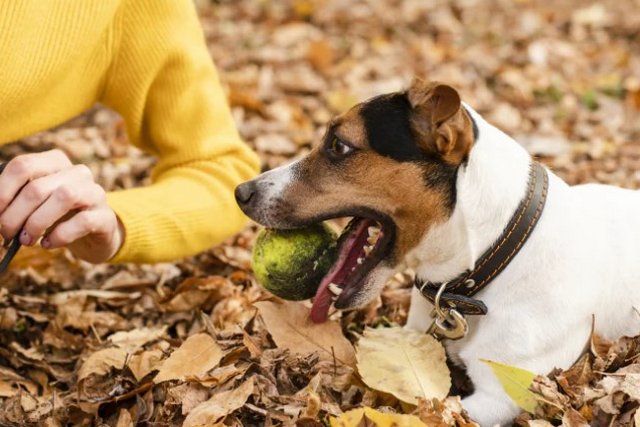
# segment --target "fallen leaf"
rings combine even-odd
[[[167,391],[168,397],[172,403],[174,402],[180,405],[182,409],[181,411],[182,415],[187,415],[196,407],[205,401],[209,398],[209,390],[197,383],[190,382],[188,383],[183,383],[171,388]]]
[[[209,387],[214,387],[224,383],[234,377],[244,375],[251,365],[247,363],[242,366],[230,365],[222,366],[215,369],[204,377],[198,379],[198,382],[203,385]]]
[[[50,297],[50,303],[54,305],[63,305],[70,301],[80,297],[91,297],[103,300],[124,300],[135,299],[139,297],[140,293],[135,292],[131,293],[94,289],[81,289],[77,290],[57,293]]]
[[[414,414],[418,416],[421,420],[430,426],[449,426],[454,425],[457,427],[481,427],[476,423],[471,421],[465,413],[459,396],[451,396],[442,400],[434,398],[429,400],[424,399],[420,399],[418,405]]]
[[[640,374],[627,374],[624,379],[620,385],[620,390],[627,394],[629,397],[639,403],[640,403]]]
[[[101,327],[105,328],[108,330],[115,330],[126,327],[126,322],[124,318],[113,312],[107,311],[87,311],[79,313],[71,313],[63,311],[58,315],[57,320],[62,326],[75,328],[81,330],[86,331],[92,328]]]
[[[198,377],[203,375],[217,365],[221,360],[223,353],[221,349],[214,339],[209,335],[205,333],[201,333],[191,336],[184,341],[182,345],[165,360],[154,380],[155,383],[172,380],[183,380],[188,377]]]
[[[481,361],[488,365],[493,371],[496,376],[503,387],[506,393],[519,407],[528,412],[533,413],[537,405],[537,400],[535,395],[529,389],[532,384],[536,374],[530,372],[519,368],[506,365],[493,361],[481,359]]]
[[[127,357],[127,353],[124,349],[113,347],[96,351],[87,358],[78,371],[78,381],[81,381],[91,375],[105,375],[114,367],[119,369],[123,368]]]
[[[19,389],[17,388],[12,387],[12,386],[9,382],[2,380],[0,380],[0,397],[10,397],[14,396],[18,393]]]
[[[183,423],[183,427],[206,427],[221,421],[221,419],[244,405],[249,397],[254,392],[255,386],[253,376],[235,389],[218,393],[213,396],[208,400],[193,408]]]
[[[572,408],[569,408],[564,414],[562,420],[562,427],[589,427],[589,424],[579,412]]]
[[[137,380],[140,381],[151,372],[158,369],[162,365],[163,351],[156,349],[155,350],[145,351],[134,355],[129,358],[127,366]]]
[[[162,337],[165,333],[167,329],[166,325],[161,327],[153,328],[148,328],[146,327],[133,329],[129,331],[120,331],[113,334],[108,337],[108,340],[117,347],[124,349],[128,352],[132,353],[134,352],[149,342],[154,341]]]
[[[254,304],[257,308],[267,327],[278,347],[289,349],[292,353],[305,354],[317,352],[320,357],[326,360],[336,361],[349,366],[355,366],[355,353],[352,345],[343,335],[340,325],[333,321],[328,321],[321,324],[316,324],[311,321],[309,315],[310,310],[300,303],[289,302],[279,303],[268,301],[262,301]]]
[[[431,336],[420,332],[400,327],[391,328],[367,329],[357,345],[358,370],[364,382],[370,387],[393,395],[402,401],[413,404],[418,404],[418,398],[444,398],[448,393],[451,386],[451,379],[449,370],[446,364],[446,356],[443,345]]]
[[[372,408],[367,407],[352,410],[345,413],[338,417],[332,417],[330,420],[331,427],[420,427],[426,427],[427,425],[414,415],[410,415],[387,413],[383,413]]]
[[[116,427],[133,427],[134,425],[130,412],[125,409],[121,409],[119,413],[119,414],[117,422]]]

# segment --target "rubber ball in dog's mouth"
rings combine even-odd
[[[268,229],[261,231],[254,247],[253,256],[253,268],[257,279],[267,290],[284,299],[291,300],[300,300],[313,297],[311,319],[316,323],[321,323],[327,320],[332,303],[338,308],[350,307],[352,300],[357,294],[361,284],[368,274],[381,260],[389,242],[380,223],[371,219],[354,217],[344,229],[336,245],[335,234],[325,224],[317,224],[307,228],[294,230],[276,230]]]

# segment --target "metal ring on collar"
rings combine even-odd
[[[440,301],[441,297],[445,290],[448,284],[448,282],[443,282],[438,290],[434,299],[434,309],[435,307],[437,317],[438,317],[444,320],[448,319],[450,317],[448,313],[447,313],[441,308]]]

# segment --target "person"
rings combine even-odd
[[[234,202],[233,191],[238,183],[254,176],[260,167],[257,157],[242,141],[236,129],[213,63],[210,57],[192,0],[86,0],[69,2],[65,0],[23,0],[0,2],[0,143],[4,144],[57,125],[83,112],[99,102],[117,111],[124,119],[129,139],[135,145],[157,157],[150,185],[106,194],[95,182],[87,166],[72,164],[65,154],[57,150],[21,155],[10,160],[0,176],[0,232],[6,240],[18,234],[22,244],[49,248],[68,247],[78,258],[93,262],[158,262],[191,255],[210,247],[241,228],[246,220]]]

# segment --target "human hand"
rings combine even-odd
[[[89,168],[84,165],[73,165],[66,155],[60,150],[52,150],[40,153],[20,155],[11,160],[0,175],[0,234],[7,240],[13,238],[22,229],[19,238],[22,245],[33,246],[40,240],[42,248],[51,249],[66,246],[79,258],[94,263],[107,261],[114,256],[124,242],[124,229],[113,210],[108,206],[104,189],[95,182]]]

